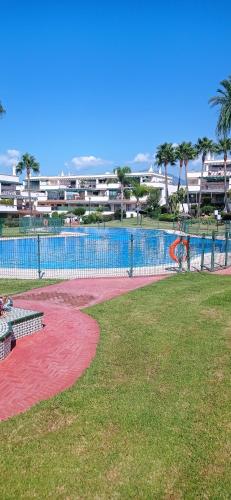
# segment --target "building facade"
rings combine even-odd
[[[115,173],[109,173],[94,175],[66,175],[62,174],[58,176],[32,176],[30,181],[32,196],[34,210],[39,213],[51,214],[53,211],[62,212],[70,211],[78,207],[84,207],[87,213],[97,210],[100,206],[104,213],[113,213],[121,206],[121,188]],[[165,204],[165,189],[164,176],[160,173],[155,173],[151,167],[148,171],[142,172],[134,172],[129,174],[130,178],[140,183],[151,187],[160,189],[160,204]],[[135,214],[137,207],[137,201],[129,192],[129,185],[126,190],[123,202],[127,217]],[[170,176],[168,179],[169,187],[169,195],[176,191],[177,187],[173,184],[173,180]],[[27,181],[24,181],[24,188],[22,195],[28,196],[27,187]],[[146,200],[145,196],[141,201],[141,206]]]
[[[199,197],[200,185],[202,189],[202,203],[203,201],[207,204],[211,204],[217,206],[221,206],[224,202],[224,193],[225,189],[224,174],[224,160],[207,160],[205,161],[203,177],[201,177],[201,171],[188,173],[188,180],[190,200],[190,204],[197,204],[199,200]],[[231,158],[227,162],[227,167],[226,171],[227,177],[227,190],[231,189]]]
[[[22,200],[21,193],[22,186],[17,175],[0,174],[0,218],[2,214],[15,214],[20,208]]]

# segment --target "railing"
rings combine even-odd
[[[142,229],[137,230],[125,228],[121,230],[104,227],[98,228],[81,227],[77,228],[65,228],[59,232],[37,235],[27,232],[18,238],[0,237],[0,278],[55,278],[66,279],[78,277],[129,276],[153,275],[197,271],[213,271],[227,267],[231,264],[231,245],[230,235],[227,230],[223,237],[219,237],[214,231],[210,238],[204,234],[200,237],[165,232]]]

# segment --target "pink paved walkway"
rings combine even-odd
[[[41,331],[18,341],[17,345],[6,359],[0,363],[0,420],[6,419],[26,410],[39,401],[47,399],[72,385],[90,364],[95,355],[99,336],[99,328],[97,322],[79,310],[83,307],[101,302],[158,280],[162,279],[167,276],[159,276],[157,277],[135,278],[118,278],[80,279],[73,280],[35,290],[19,295],[15,299],[15,306],[23,307],[44,312],[44,318],[45,328]]]

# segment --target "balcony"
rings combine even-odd
[[[225,186],[224,185],[224,180],[214,181],[216,180],[211,181],[207,179],[207,181],[202,180],[202,193],[207,193],[205,192],[212,193],[224,193]],[[227,180],[227,188],[228,186],[228,178]]]
[[[0,204],[0,213],[5,212],[15,212],[13,213],[17,212],[17,208],[16,206],[6,205]]]

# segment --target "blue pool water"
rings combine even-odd
[[[165,266],[174,264],[169,255],[169,246],[176,239],[176,235],[159,230],[137,229],[124,228],[120,229],[109,228],[103,229],[85,227],[65,229],[65,232],[77,233],[76,237],[72,235],[68,236],[63,235],[55,236],[43,236],[39,238],[39,246],[37,237],[27,237],[18,239],[0,240],[0,268],[38,269],[38,266],[42,269],[95,269],[124,268],[150,266]],[[202,238],[191,237],[191,258],[200,255],[202,246]],[[224,252],[224,240],[216,241],[216,251]],[[212,241],[208,237],[205,241],[205,252],[211,252]],[[130,241],[133,236],[133,242]]]

